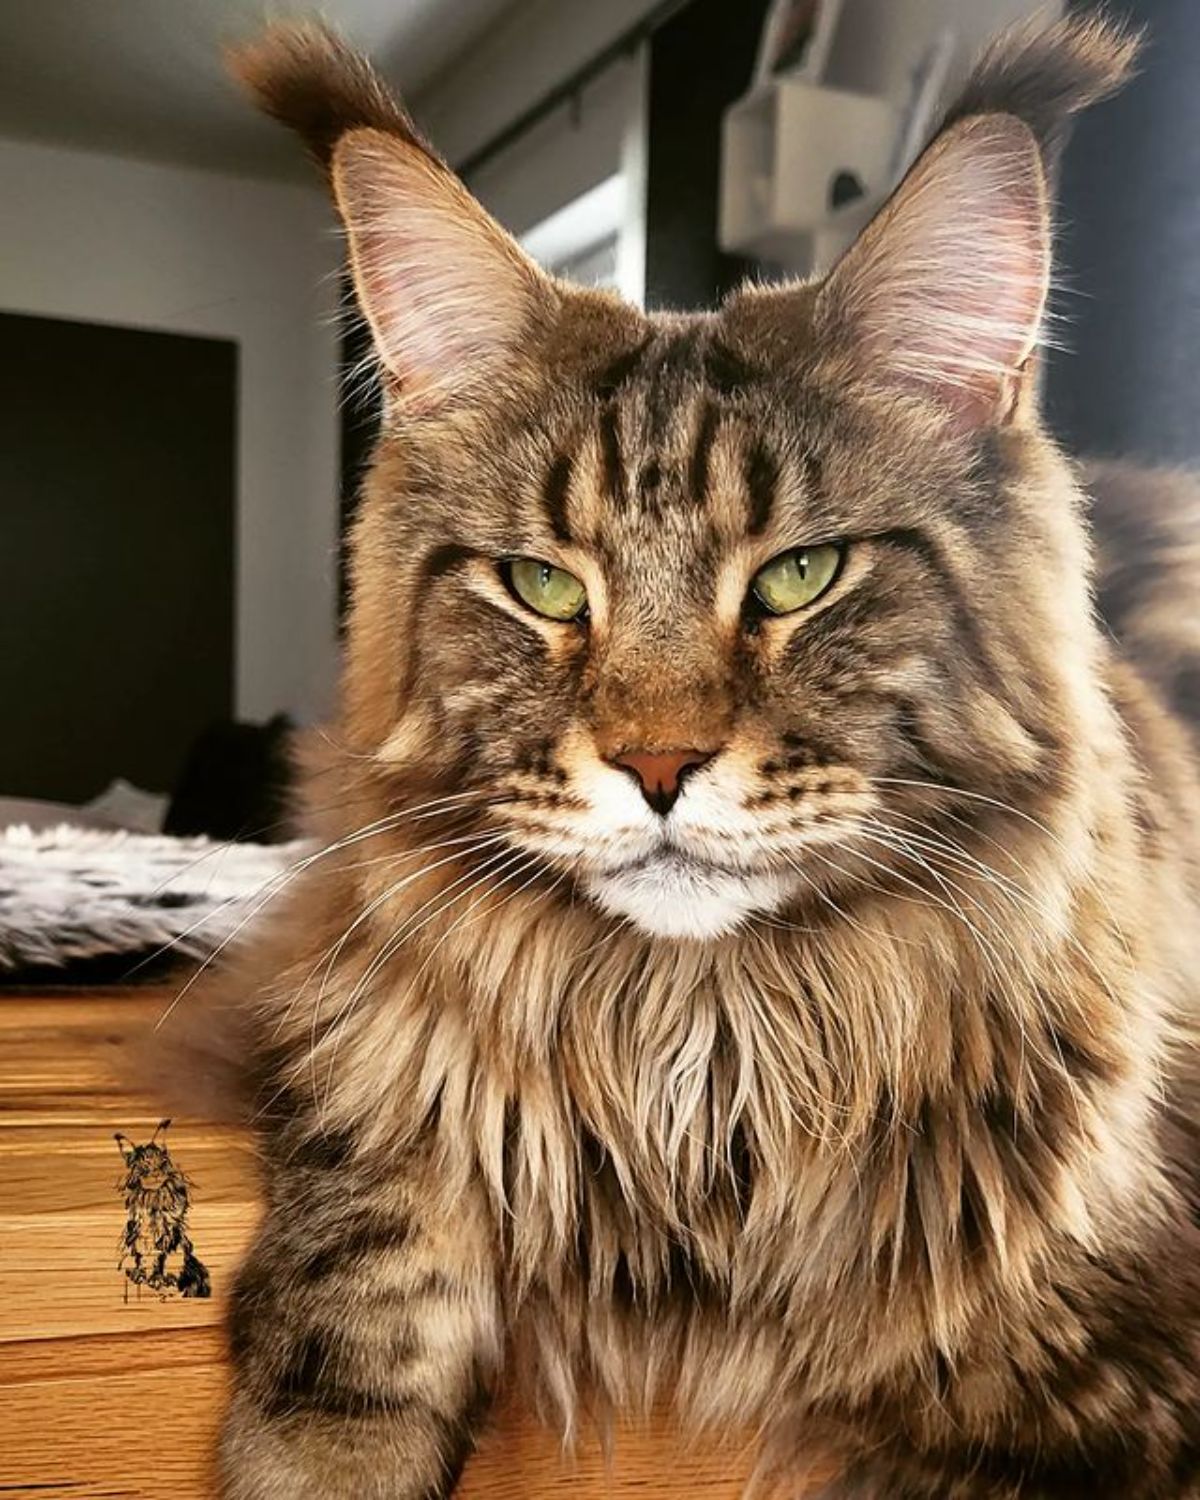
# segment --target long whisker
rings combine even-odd
[[[986,965],[1000,983],[1004,976],[1003,966],[998,961],[993,948],[964,913],[960,904],[949,896],[944,879],[918,856],[902,847],[896,842],[886,840],[863,822],[855,829],[859,836],[870,839],[911,860],[925,870],[937,883],[941,884],[948,899],[939,898],[915,880],[859,851],[857,856],[889,877],[923,894],[926,899],[925,904],[944,910],[957,918],[971,933],[986,961],[991,954],[991,961]]]
[[[418,809],[403,809],[376,820],[341,839],[333,841],[306,856],[271,878],[262,890],[279,881],[281,888],[320,860],[366,838],[398,827],[420,809],[435,806],[433,802],[419,805]],[[244,895],[234,895],[204,915],[144,961],[149,962],[166,952],[232,905],[239,905],[246,899]],[[478,797],[479,793],[461,793],[449,798],[435,799],[437,803],[458,802],[465,797]],[[212,853],[225,851],[229,846],[222,844]],[[460,810],[456,808],[444,810],[446,815]]]
[[[483,848],[502,841],[503,836],[497,833],[488,835],[465,835],[435,842],[367,863],[381,862],[397,865],[449,847],[455,851],[431,865],[425,865],[389,885],[354,918],[341,935],[317,960],[302,981],[276,1026],[276,1037],[283,1030],[299,1000],[320,969],[324,966],[325,971],[314,1008],[314,1025],[334,965],[352,935],[371,915],[408,885],[446,864],[471,855]]]
[[[479,866],[453,882],[419,908],[384,945],[355,985],[333,1019],[324,1040],[329,1042],[331,1053],[327,1069],[326,1104],[332,1089],[337,1051],[344,1031],[359,998],[369,987],[371,980],[409,938],[467,896],[487,880],[499,878],[515,864],[524,869],[530,856],[522,851],[503,850],[491,856]],[[318,1048],[314,1039],[310,1054],[314,1070],[314,1102],[317,1102],[315,1071]],[[446,900],[447,893],[465,881],[471,882],[458,895]],[[432,906],[436,908],[415,925],[413,920]]]
[[[505,843],[502,834],[479,836],[467,848],[457,847],[449,854],[404,876],[390,885],[357,915],[334,946],[327,962],[313,1007],[311,1045],[316,1046],[316,1032],[326,991],[337,959],[351,935],[377,910],[395,897],[408,886],[443,867],[478,853],[481,849]],[[320,958],[304,986],[325,960]]]
[[[818,882],[794,860],[785,855],[785,860],[801,880],[813,893],[836,917],[864,937],[890,940],[893,935],[863,925],[840,904],[821,888]],[[806,851],[824,864],[847,879],[852,879],[846,871],[814,846]]]
[[[1002,955],[993,942],[967,914],[951,892],[961,896],[969,902],[976,914],[986,919],[1025,976],[1029,994],[1040,1007],[1038,980],[1025,956],[1016,943],[998,928],[992,915],[980,900],[962,886],[936,870],[924,856],[907,845],[902,837],[885,838],[877,832],[869,832],[865,827],[859,831],[861,836],[871,839],[914,863],[932,877],[947,895],[947,910],[952,910],[971,934],[1001,992],[1013,999],[1012,1011],[1021,1033],[1022,1051],[1021,1073],[1024,1071],[1024,1056],[1030,1042],[1022,1008],[1017,999]]]
[[[332,842],[266,882],[260,897],[236,926],[204,960],[190,977],[154,1025],[158,1030],[203,974],[220,955],[284,888],[319,861],[367,839],[398,828],[411,813],[406,809],[381,818],[343,838]],[[240,904],[246,897],[233,897],[191,925],[162,949],[164,953],[232,904]],[[458,802],[466,796],[479,797],[479,793],[462,793],[450,798],[434,800]]]
[[[1058,932],[1060,925],[1051,909],[1037,899],[1032,892],[968,851],[956,841],[943,837],[928,825],[910,817],[905,819],[927,829],[933,836],[928,838],[905,832],[904,837],[932,857],[937,856],[981,880],[997,892],[1022,918],[1030,910],[1073,951],[1090,971],[1109,997],[1119,1006],[1119,997],[1107,977],[1076,935],[1070,930]],[[1066,973],[1061,964],[1054,960],[1056,971],[1063,977]],[[1115,933],[1119,941],[1122,935]]]
[[[1102,906],[1115,934],[1130,958],[1132,953],[1118,917],[1111,905],[1103,888],[1092,872],[1081,868],[1077,856],[1054,830],[1037,818],[1008,802],[959,787],[943,786],[925,780],[888,777],[874,777],[875,784],[907,787],[951,797],[958,797],[993,808],[1025,822],[1047,837],[1066,858],[1068,868],[1085,879]]]
[[[919,789],[924,792],[965,799],[988,806],[1017,818],[1034,828],[1053,842],[1073,866],[1076,862],[1075,855],[1057,833],[1044,822],[1012,804],[1003,800],[956,786],[946,786],[926,780],[889,777],[873,777],[874,782],[878,785],[888,785]]]
[[[1016,944],[1007,939],[1010,949],[1025,972],[1028,982],[1027,994],[1032,1001],[1044,1028],[1044,1034],[1057,1055],[1061,1077],[1065,1080],[1072,1097],[1079,1123],[1083,1125],[1082,1097],[1076,1081],[1067,1065],[1054,1021],[1044,992]],[[1099,969],[1073,935],[1067,934],[1068,941],[1090,965],[1099,981],[1114,1000],[1118,998]],[[980,875],[989,886],[1000,894],[1019,915],[1025,915],[1009,892],[987,876],[993,873],[988,866],[982,864]],[[1055,973],[1069,986],[1072,979],[1058,959],[1046,954]],[[1015,1006],[1014,1012],[1022,1032],[1023,1046],[1027,1040],[1027,1033],[1019,1006]]]
[[[176,882],[191,874],[206,862],[224,857],[237,842],[254,842],[242,831],[237,838],[212,841],[210,846],[185,865],[175,870],[150,891],[152,897],[160,894]],[[402,817],[442,802],[457,801],[483,795],[482,791],[467,791],[436,799],[412,809],[403,809],[389,816]],[[369,799],[364,796],[321,805],[310,810],[314,814],[340,810]],[[254,835],[271,833],[284,826],[283,822],[277,821],[249,831]],[[164,953],[180,939],[176,938],[164,946],[145,963]],[[243,898],[232,897],[229,902],[235,902]],[[303,839],[299,838],[291,842],[304,843]],[[208,920],[214,913],[209,913],[203,920]],[[140,965],[130,972],[136,972]]]
[[[457,932],[476,918],[471,915],[477,908],[486,903],[492,892],[488,891],[474,900],[465,912],[461,913],[432,947],[414,976],[413,983],[418,983],[443,945]],[[534,854],[522,868],[513,871],[501,877],[501,884],[519,876],[532,868],[533,872],[528,879],[481,915],[487,916],[506,905],[542,878],[544,871],[540,857]],[[539,894],[539,902],[559,887],[567,877],[565,871],[557,876],[547,889]]]
[[[339,1008],[326,1034],[332,1034],[344,1016],[349,1014],[374,977],[414,930],[414,925],[423,914],[434,908],[430,921],[436,919],[449,893],[469,881],[468,892],[496,865],[512,857],[510,849],[506,847],[484,860],[481,866],[474,867],[442,888],[406,917],[396,932],[391,935],[374,956],[364,972],[355,983],[346,999]],[[317,1049],[314,1036],[313,1055]]]

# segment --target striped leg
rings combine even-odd
[[[489,1402],[501,1345],[492,1235],[482,1199],[459,1194],[451,1209],[422,1189],[371,1178],[346,1163],[285,1168],[274,1181],[271,1208],[235,1289],[229,1323],[236,1382],[219,1457],[226,1500],[438,1500],[451,1494]]]

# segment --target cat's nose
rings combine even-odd
[[[638,781],[644,798],[653,810],[663,815],[668,813],[678,798],[685,777],[712,759],[714,753],[691,748],[659,751],[631,750],[611,757],[611,763],[631,773]]]

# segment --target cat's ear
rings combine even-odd
[[[119,1150],[127,1164],[132,1161],[133,1152],[135,1151],[134,1143],[119,1131],[114,1133],[114,1138]]]
[[[349,236],[350,258],[359,301],[373,332],[379,354],[407,405],[432,411],[458,393],[494,385],[503,368],[551,311],[557,298],[552,283],[448,170],[418,147],[382,130],[358,129],[343,134],[332,152],[331,177],[335,198]]]
[[[1041,153],[1031,129],[1012,115],[986,115],[963,119],[943,132],[919,159],[891,199],[837,265],[817,295],[815,310],[818,341],[834,342],[853,356],[871,379],[931,395],[965,427],[978,427],[1006,419],[1014,408],[1044,320],[1050,273],[1051,231],[1046,179]]]
[[[871,372],[935,396],[968,426],[1003,420],[1013,410],[1043,323],[1050,270],[1049,179],[1053,179],[1075,115],[1117,90],[1134,66],[1138,34],[1099,14],[1071,14],[1048,26],[1040,17],[1002,34],[984,53],[949,112],[943,128],[890,200],[832,274],[817,298],[818,323],[857,349]]]
[[[157,1143],[160,1135],[168,1129],[171,1123],[171,1118],[161,1119],[156,1127],[151,1139],[151,1144]]]
[[[555,285],[480,206],[426,140],[408,112],[366,61],[329,28],[313,22],[276,25],[228,53],[229,67],[267,113],[296,132],[329,181],[349,236],[352,267],[359,299],[395,391],[411,410],[435,410],[458,394],[498,388],[504,365],[559,302]]]

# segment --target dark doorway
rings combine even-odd
[[[208,724],[233,712],[237,353],[234,342],[0,313],[0,701],[4,706],[0,751],[0,794],[80,801],[98,793],[117,775],[154,790],[170,789],[193,738]]]
[[[768,0],[745,0],[738,6],[723,0],[694,0],[652,34],[649,60],[646,302],[651,309],[698,309],[712,306],[755,269],[748,262],[721,252],[718,245],[721,127],[724,110],[749,89]]]

